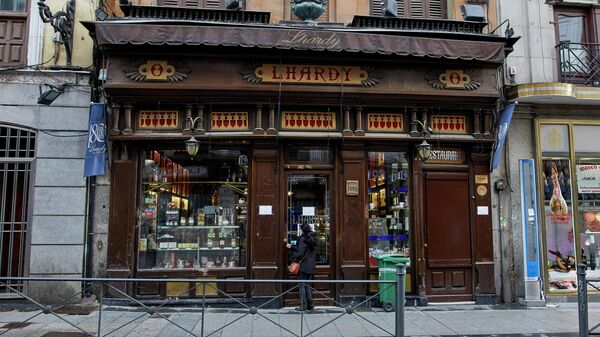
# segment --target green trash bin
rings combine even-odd
[[[387,280],[396,281],[396,264],[403,263],[408,267],[410,264],[410,258],[400,255],[389,254],[391,255],[381,255],[377,257],[379,273],[379,280]],[[391,287],[389,283],[379,283],[380,295],[380,301],[385,311],[389,312],[394,310],[396,302],[396,286],[394,283]]]

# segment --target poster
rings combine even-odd
[[[600,165],[576,165],[576,173],[577,179],[578,193],[583,193],[587,194],[594,193],[600,193]]]

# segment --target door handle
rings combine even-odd
[[[428,246],[427,242],[426,244],[425,242],[424,247],[427,248]]]

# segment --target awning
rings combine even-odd
[[[97,42],[100,46],[107,45],[180,45],[197,46],[195,45],[246,47],[341,52],[407,56],[500,62],[505,58],[505,43],[500,41],[479,41],[381,34],[340,28],[336,29],[310,28],[303,29],[278,26],[239,26],[162,24],[143,22],[122,22],[94,22]],[[85,24],[92,30],[91,24]]]

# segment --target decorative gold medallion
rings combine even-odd
[[[477,188],[477,192],[479,196],[485,196],[487,194],[488,190],[487,186],[483,185],[478,185]]]
[[[448,89],[471,90],[475,90],[481,86],[481,81],[473,80],[471,76],[474,70],[470,69],[461,70],[453,69],[449,69],[445,70],[433,69],[425,78],[431,87],[438,89]]]
[[[157,60],[150,60],[146,61],[142,60],[138,60],[133,62],[131,66],[127,67],[124,67],[124,71],[127,77],[137,82],[156,81],[161,81],[178,82],[182,81],[187,77],[191,70],[182,67],[178,69],[172,64],[167,61]]]

